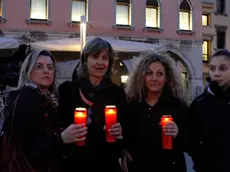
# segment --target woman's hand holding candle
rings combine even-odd
[[[120,123],[115,123],[117,124],[112,125],[111,129],[109,129],[110,136],[111,135],[113,136],[117,139],[122,139],[123,138],[122,135],[122,129]]]
[[[177,136],[178,132],[178,128],[175,122],[167,122],[167,124],[163,127],[163,131],[164,131],[166,135],[171,136],[173,136],[175,138]]]
[[[67,144],[72,143],[76,143],[84,141],[87,138],[85,137],[87,133],[87,127],[83,124],[72,124],[62,132],[61,135],[63,142],[63,143]]]
[[[86,137],[85,138],[86,133],[85,132],[85,128],[87,129],[86,125],[87,121],[87,110],[86,108],[78,107],[76,109],[75,107],[74,114],[74,121],[75,125],[80,126],[82,127],[80,128],[79,129],[76,133],[75,132],[78,141],[76,141],[76,145],[79,146],[83,146],[85,145],[85,141]],[[84,128],[82,128],[83,126]]]

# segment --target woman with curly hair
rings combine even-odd
[[[167,57],[152,53],[142,58],[132,73],[129,79],[126,90],[129,106],[130,113],[126,120],[126,124],[124,130],[124,138],[127,150],[124,154],[122,161],[123,169],[130,172],[135,171],[145,172],[149,171],[164,172],[169,171],[186,172],[186,166],[183,152],[184,136],[184,131],[183,127],[187,111],[187,107],[183,92],[179,74],[173,60]],[[167,135],[172,136],[173,140],[173,146],[171,150],[162,149],[162,131]],[[170,122],[162,129],[160,123],[162,115],[171,115],[174,122]]]

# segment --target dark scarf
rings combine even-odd
[[[49,92],[51,91],[47,92],[45,92],[39,87],[41,86],[39,86],[32,81],[29,80],[25,82],[25,87],[30,87],[32,89],[36,90],[37,93],[43,97],[44,97],[45,101],[45,106],[49,105],[53,106],[51,107],[56,110],[58,106],[58,101],[57,96],[53,93]]]
[[[95,86],[93,86],[91,82],[87,79],[81,79],[79,80],[80,88],[84,96],[90,101],[94,103],[101,101],[99,99],[99,95],[101,92],[101,91],[106,89],[112,84],[111,80],[107,79],[103,79],[100,83],[99,85]]]

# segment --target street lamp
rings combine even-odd
[[[86,16],[81,16],[80,21],[80,36],[81,50],[82,51],[86,43]]]

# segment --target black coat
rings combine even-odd
[[[54,167],[54,172],[58,167],[58,162],[61,158],[61,153],[63,145],[58,124],[58,118],[57,113],[53,107],[46,101],[45,97],[37,92],[34,88],[28,87],[23,87],[19,92],[19,97],[17,105],[15,110],[14,127],[15,132],[24,153],[30,164],[35,168],[45,172],[48,171],[49,168]]]
[[[160,98],[156,104],[152,107],[144,101],[140,102],[133,102],[129,104],[130,115],[127,120],[129,124],[129,129],[126,129],[125,138],[126,147],[133,157],[133,161],[129,165],[129,171],[132,172],[136,171],[143,172],[155,171],[156,172],[169,172],[167,171],[186,172],[186,167],[185,160],[183,152],[184,146],[184,124],[187,112],[187,108],[184,103],[173,97],[169,95],[165,98]],[[173,150],[162,150],[162,131],[160,121],[162,115],[168,115],[172,115],[172,116],[179,129],[179,132],[177,136],[173,141]]]
[[[76,144],[71,144],[66,147],[66,157],[63,171],[69,171],[66,169],[71,169],[76,168],[80,170],[88,172],[93,170],[102,172],[106,172],[108,171],[113,172],[121,170],[119,164],[119,158],[121,153],[122,143],[120,140],[115,143],[107,143],[105,137],[105,131],[103,128],[105,124],[104,109],[105,105],[116,105],[118,110],[118,121],[122,124],[122,118],[125,114],[126,101],[125,94],[123,89],[111,83],[107,83],[105,88],[97,90],[93,93],[97,95],[94,104],[91,108],[93,113],[92,118],[92,122],[88,128],[88,132],[86,138],[86,145],[83,147],[76,146]],[[80,96],[79,90],[80,84],[84,94],[84,88],[88,86],[78,82],[80,81],[75,81],[71,82],[67,81],[60,85],[59,89],[60,101],[59,111],[61,120],[64,128],[68,127],[69,125],[74,123],[74,109],[77,107],[84,107],[89,108],[89,105],[84,103]]]
[[[229,161],[230,163],[230,136],[230,130],[229,126],[230,116],[230,90],[222,93],[216,91],[210,92],[210,88],[207,88],[207,90],[193,101],[189,109],[189,114],[188,125],[190,142],[190,146],[188,152],[192,158],[194,163],[194,167],[197,172],[214,172],[218,171],[225,172],[229,172],[230,170]]]

